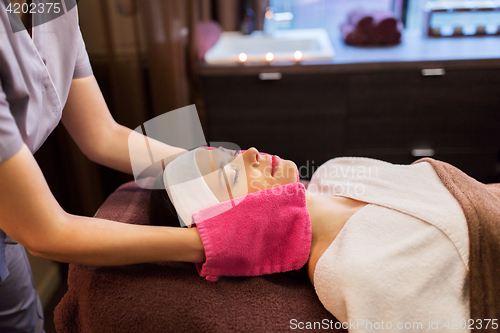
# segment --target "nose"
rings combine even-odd
[[[243,154],[248,161],[252,165],[259,164],[260,154],[258,150],[256,148],[252,147],[253,148],[250,148],[246,151]]]

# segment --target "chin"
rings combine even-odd
[[[287,160],[285,161],[284,162],[284,166],[288,173],[288,170],[293,170],[293,176],[290,176],[291,183],[294,183],[299,181],[299,177],[297,165],[292,161],[288,160]]]

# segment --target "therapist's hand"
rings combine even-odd
[[[62,114],[62,122],[83,153],[92,161],[123,172],[132,173],[128,145],[130,134],[132,140],[137,142],[138,146],[144,146],[144,136],[116,123],[110,113],[94,76],[73,80],[68,99]],[[161,156],[173,156],[187,151],[181,148],[170,146],[148,137],[148,143],[154,152],[163,152]],[[135,156],[136,160],[145,162],[141,169],[146,169],[151,161],[147,150],[142,152],[144,156]],[[156,177],[158,173],[149,175]]]

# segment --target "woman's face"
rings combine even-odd
[[[279,186],[297,182],[298,178],[298,171],[294,162],[287,160],[283,160],[276,156],[263,154],[260,154],[257,149],[251,148],[246,151],[239,154],[235,151],[222,148],[212,150],[199,150],[196,155],[196,161],[205,181],[211,190],[220,202],[230,200],[251,193]]]

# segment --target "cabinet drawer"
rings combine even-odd
[[[260,80],[258,76],[218,76],[202,78],[204,92],[207,108],[207,115],[217,114],[221,116],[233,118],[248,112],[252,114],[259,113],[269,116],[279,116],[286,117],[292,114],[307,117],[313,117],[326,114],[335,115],[346,115],[347,79],[343,76],[321,75],[288,75],[284,74],[280,80]]]
[[[352,118],[348,120],[348,143],[351,148],[398,148],[439,147],[500,147],[500,113],[483,115],[479,110],[477,113],[463,114],[451,117],[441,114],[410,116],[395,118],[384,117],[376,118]]]
[[[395,116],[400,117],[439,114],[449,118],[457,114],[481,112],[485,114],[498,112],[500,105],[500,70],[467,70],[459,71],[447,71],[444,76],[432,77],[425,77],[418,71],[351,75],[349,82],[349,95],[350,115],[374,117]]]

